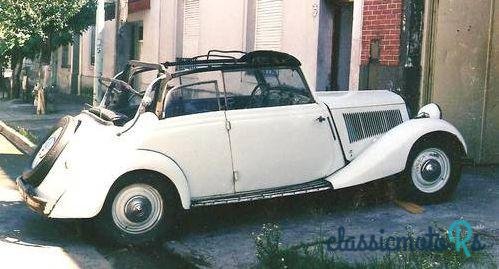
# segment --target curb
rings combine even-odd
[[[192,250],[183,244],[177,241],[169,241],[163,244],[163,249],[173,254],[178,256],[183,259],[188,261],[196,266],[196,268],[205,269],[212,268],[212,264],[208,261],[209,259],[207,256]]]
[[[0,121],[0,135],[2,135],[13,144],[20,150],[24,153],[28,155],[32,155],[35,151],[36,145],[30,141],[28,139],[12,128],[10,127],[2,121]]]

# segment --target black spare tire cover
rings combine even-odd
[[[66,116],[60,120],[51,131],[47,137],[37,147],[30,161],[30,168],[22,174],[22,178],[34,186],[40,185],[69,141],[69,140],[76,130],[77,122],[72,116]]]

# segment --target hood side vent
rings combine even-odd
[[[388,131],[403,122],[402,116],[400,110],[387,110],[383,111],[371,111],[367,112],[345,113],[343,115],[347,129],[350,143],[382,134]]]

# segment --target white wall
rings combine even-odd
[[[316,90],[317,80],[317,65],[326,66],[329,60],[318,62],[319,23],[321,4],[321,0],[283,0],[283,26],[282,51],[292,54],[301,61],[303,70],[312,90]],[[240,50],[246,50],[247,35],[252,35],[253,29],[247,29],[247,0],[200,0],[201,28],[201,34],[199,46],[199,54],[205,54],[211,49]],[[182,0],[151,0],[151,9],[129,14],[128,22],[142,21],[144,29],[144,38],[141,50],[140,61],[159,62],[174,60],[177,55],[178,6]],[[104,70],[104,76],[110,77],[114,75],[115,55],[115,34],[116,26],[114,20],[106,22],[105,27]],[[93,68],[90,64],[90,32],[83,35],[81,42],[81,75],[93,77]],[[325,86],[322,78],[319,83],[320,89]],[[143,82],[151,81],[153,77],[148,77]]]
[[[316,76],[317,62],[318,35],[319,31],[319,14],[318,10],[320,6],[319,0],[285,0],[283,3],[283,28],[282,51],[291,54],[299,59],[302,63],[302,68],[309,84],[312,90],[315,91],[317,78]]]
[[[199,50],[199,54],[205,54],[211,49],[234,50],[243,50],[245,43],[245,0],[200,0],[200,14],[201,21]]]
[[[298,58],[302,63],[303,70],[311,88],[315,91],[317,78],[316,69],[317,71],[318,43],[320,10],[320,0],[285,0],[283,3],[283,24],[282,51],[289,53]],[[254,29],[247,29],[246,20],[247,20],[247,0],[200,0],[201,32],[199,54],[205,54],[211,49],[240,50],[246,50],[246,35],[254,35]]]
[[[91,63],[91,29],[88,29],[82,36],[80,40],[80,91],[82,87],[93,87],[94,67]],[[115,70],[115,42],[116,24],[115,19],[111,21],[106,21],[104,29],[105,36],[104,43],[104,60],[103,77],[110,77],[114,76]]]
[[[72,46],[69,46],[69,49],[68,58],[70,66],[63,66],[62,63],[62,52],[63,48],[62,47],[53,52],[54,53],[56,58],[57,58],[57,77],[56,79],[57,83],[57,87],[61,92],[69,94],[71,91],[71,84],[72,62]]]
[[[160,26],[158,36],[159,34],[159,61],[162,62],[167,61],[171,61],[175,60],[176,56],[176,45],[177,23],[177,2],[180,0],[161,0],[161,13],[159,21]]]

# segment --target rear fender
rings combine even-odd
[[[106,167],[102,165],[98,168],[96,163],[90,166],[92,171],[85,172],[84,175],[73,173],[78,178],[73,178],[72,183],[66,189],[61,198],[57,201],[55,206],[49,217],[54,218],[91,218],[95,216],[99,213],[105,202],[109,190],[116,180],[126,173],[139,170],[148,170],[160,173],[169,179],[176,188],[180,198],[183,209],[190,209],[191,198],[187,180],[183,172],[174,160],[158,152],[147,150],[136,150],[132,153],[120,154],[127,157],[123,161],[116,160],[112,162],[120,165],[116,167]],[[100,162],[108,166],[110,162]]]
[[[465,155],[468,151],[463,137],[455,127],[446,121],[438,119],[423,118],[425,119],[415,119],[404,122],[383,135],[367,148],[355,159],[342,169],[325,179],[330,181],[335,189],[344,188],[361,184],[400,173],[405,169],[409,154],[413,146],[419,139],[425,135],[436,132],[443,132],[448,133],[454,136],[461,142]]]

